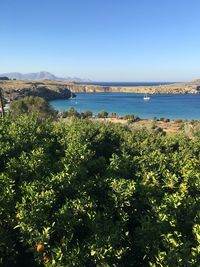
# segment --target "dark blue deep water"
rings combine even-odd
[[[153,118],[155,115],[157,118],[166,117],[172,119],[200,119],[200,94],[192,95],[188,94],[182,95],[151,95],[149,101],[144,101],[143,94],[123,93],[77,93],[76,98],[65,100],[56,100],[49,102],[56,110],[63,111],[68,109],[73,106],[78,112],[89,110],[96,114],[101,111],[116,112],[118,115],[133,114],[140,116],[142,118]]]
[[[154,86],[165,85],[175,83],[173,82],[83,82],[79,84],[91,85],[108,86],[132,86],[130,87],[135,86]]]

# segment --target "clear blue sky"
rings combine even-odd
[[[75,76],[92,79],[94,81],[185,81],[200,78],[200,0],[195,0],[0,0],[0,73],[16,71],[25,73],[46,70],[60,76]]]

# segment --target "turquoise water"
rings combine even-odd
[[[104,110],[108,112],[116,112],[118,115],[133,114],[140,116],[142,118],[152,118],[155,116],[159,118],[161,117],[165,117],[173,119],[177,118],[184,119],[200,119],[200,94],[194,95],[187,94],[183,95],[150,95],[151,99],[148,101],[143,101],[143,94],[123,93],[77,93],[77,97],[72,99],[64,100],[56,100],[49,102],[56,110],[63,111],[68,109],[73,106],[78,112],[82,112],[88,110],[92,111],[95,115],[99,112]]]

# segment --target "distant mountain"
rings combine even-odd
[[[0,74],[0,77],[8,77],[9,79],[24,80],[50,80],[63,81],[67,81],[80,82],[78,83],[85,82],[91,82],[91,80],[87,79],[83,79],[76,77],[68,77],[70,76],[64,77],[58,77],[53,74],[49,72],[43,71],[35,73],[28,73],[24,74],[17,72],[6,73]]]

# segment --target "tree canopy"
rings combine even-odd
[[[190,138],[179,135],[169,137],[145,130],[133,131],[118,125],[105,125],[77,119],[71,121],[67,123],[53,123],[40,119],[35,115],[18,116],[15,120],[9,117],[0,120],[0,260],[1,266],[53,266],[57,267],[76,266],[125,266],[148,266],[152,267],[199,266],[200,260],[200,215],[199,211],[200,203],[200,134]]]
[[[20,115],[25,114],[37,113],[40,117],[41,118],[49,118],[47,117],[55,118],[55,117],[57,113],[49,104],[46,100],[40,97],[28,96],[11,102],[10,106],[9,111],[12,117],[16,117]]]

